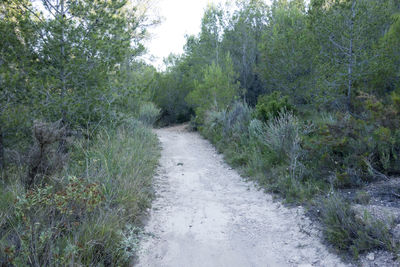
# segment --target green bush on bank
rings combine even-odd
[[[400,172],[400,132],[396,126],[400,123],[399,114],[392,105],[382,109],[378,100],[372,103],[362,100],[363,110],[358,116],[347,113],[323,114],[309,120],[303,120],[288,111],[283,111],[273,116],[266,122],[251,118],[254,113],[247,105],[240,102],[233,104],[230,108],[219,111],[208,112],[204,124],[199,127],[203,134],[211,140],[222,151],[227,154],[227,160],[238,166],[243,166],[250,175],[266,177],[271,173],[275,177],[278,170],[280,177],[289,176],[303,182],[308,183],[312,180],[316,185],[316,190],[310,190],[317,192],[329,187],[342,188],[353,187]],[[380,121],[376,118],[386,118]]]
[[[322,113],[310,118],[297,116],[284,109],[275,109],[268,114],[266,122],[259,120],[257,112],[242,102],[236,102],[226,109],[207,113],[204,124],[199,127],[200,131],[224,154],[227,161],[241,170],[246,175],[258,181],[261,186],[282,196],[288,202],[300,203],[311,202],[315,198],[337,189],[361,186],[368,182],[385,178],[392,173],[399,173],[400,167],[399,161],[400,137],[398,127],[400,117],[394,100],[390,102],[383,108],[383,102],[368,95],[359,95],[357,113]],[[349,203],[337,197],[329,197],[320,208],[322,212],[321,218],[324,225],[325,238],[338,249],[349,252],[355,257],[360,253],[374,249],[385,249],[393,252],[397,245],[391,238],[388,228],[384,223],[367,215],[362,220],[356,216]]]
[[[260,95],[258,98],[257,104],[255,108],[255,113],[257,118],[265,122],[272,118],[277,117],[281,112],[285,110],[287,111],[294,112],[295,110],[294,106],[290,104],[288,96],[283,96],[279,91],[275,91],[270,94],[266,95]]]

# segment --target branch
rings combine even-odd
[[[19,0],[15,0],[20,4],[32,14],[37,18],[41,21],[40,22],[44,23],[44,22],[41,17],[40,17],[31,9],[22,2]],[[25,11],[22,9],[21,8],[17,3],[17,7],[22,11]]]
[[[59,8],[57,8],[52,4],[51,3],[49,0],[42,0],[42,2],[43,2],[45,6],[50,7],[49,9],[48,7],[48,11],[55,17],[57,16],[52,12],[51,13],[51,8],[57,13],[60,15],[61,15],[58,9]]]
[[[334,41],[332,36],[329,36],[329,40],[330,40],[332,44],[339,48],[345,55],[350,56],[349,52],[350,50],[350,49],[343,46]]]

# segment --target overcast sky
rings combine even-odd
[[[201,20],[204,10],[209,3],[224,3],[226,0],[158,0],[156,7],[160,16],[162,17],[162,21],[160,25],[150,30],[153,38],[148,42],[147,46],[150,55],[152,55],[156,57],[152,64],[157,67],[162,65],[162,59],[172,53],[179,54],[183,52],[183,46],[185,43],[185,34],[197,34],[200,30]]]

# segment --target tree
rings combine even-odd
[[[146,10],[149,0],[117,0],[113,1],[103,0],[96,1],[82,0],[43,0],[39,3],[27,0],[8,0],[0,2],[0,32],[2,36],[0,48],[0,166],[3,165],[3,148],[9,144],[22,144],[21,140],[28,140],[31,133],[29,127],[34,119],[40,119],[46,121],[60,121],[70,129],[91,128],[95,130],[97,125],[113,119],[115,112],[113,112],[114,106],[121,95],[117,91],[122,80],[126,78],[126,69],[120,67],[132,63],[136,57],[145,51],[141,41],[146,37],[146,28],[158,22],[147,17]]]
[[[400,84],[400,50],[397,48],[400,47],[400,13],[392,14],[392,21],[390,26],[383,37],[379,41],[378,45],[375,49],[378,56],[372,63],[370,66],[371,76],[371,82],[370,86],[374,92],[380,95],[384,95],[389,92],[396,91],[396,89],[399,94]]]
[[[257,0],[242,0],[237,2],[238,9],[233,14],[226,25],[223,37],[222,46],[224,51],[228,51],[231,55],[235,70],[239,75],[238,79],[243,87],[246,91],[246,100],[251,104],[255,104],[258,96],[263,92],[263,87],[261,81],[255,67],[260,63],[260,51],[261,39],[262,33],[267,25],[268,21],[268,7],[263,1]]]
[[[293,101],[298,104],[307,103],[309,99],[310,90],[313,86],[312,75],[314,71],[314,61],[316,48],[313,37],[307,26],[307,19],[306,6],[304,1],[275,1],[272,6],[269,16],[269,23],[262,37],[262,41],[260,47],[262,59],[258,66],[258,70],[264,79],[267,92],[278,90],[290,96]]]
[[[223,17],[224,13],[221,8],[211,4],[209,4],[203,16],[201,26],[201,31],[199,35],[199,48],[200,52],[205,59],[208,60],[208,64],[215,61],[218,66],[220,59],[220,55],[222,36],[225,22]]]
[[[336,95],[334,98],[340,99],[340,95],[345,96],[344,101],[335,101],[339,104],[345,101],[345,109],[351,112],[352,106],[352,97],[354,94],[354,90],[370,73],[368,67],[376,56],[374,52],[373,47],[383,34],[387,26],[388,12],[392,12],[389,7],[392,1],[352,0],[343,1],[335,0],[314,0],[311,4],[310,18],[313,30],[316,37],[319,41],[320,48],[319,67],[321,81],[329,88],[335,89],[332,95]]]
[[[195,82],[195,89],[188,95],[186,99],[195,109],[198,122],[203,122],[207,111],[218,111],[227,108],[233,101],[235,97],[239,96],[239,85],[236,81],[236,73],[234,72],[233,65],[230,55],[229,54],[225,57],[224,64],[224,68],[214,62],[203,70],[203,80]]]
[[[0,4],[0,33],[1,37],[0,48],[0,169],[5,165],[5,147],[11,144],[16,144],[23,137],[29,136],[30,132],[26,127],[28,116],[34,114],[31,104],[35,102],[35,94],[32,86],[32,82],[36,68],[37,56],[34,45],[37,39],[37,35],[34,28],[38,27],[38,20],[33,17],[29,12],[25,12],[25,7],[30,10],[32,6],[29,1],[22,0],[17,3],[10,1],[2,1]]]

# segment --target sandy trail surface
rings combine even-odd
[[[156,181],[156,196],[145,231],[150,234],[142,241],[142,245],[137,266],[172,266],[176,267],[195,266],[214,267],[257,266],[346,266],[338,257],[330,253],[320,241],[319,233],[305,216],[302,208],[287,208],[272,199],[271,195],[265,194],[252,183],[244,181],[237,172],[224,163],[223,159],[209,142],[196,133],[186,131],[183,126],[179,126],[156,130],[162,145],[162,155]]]

